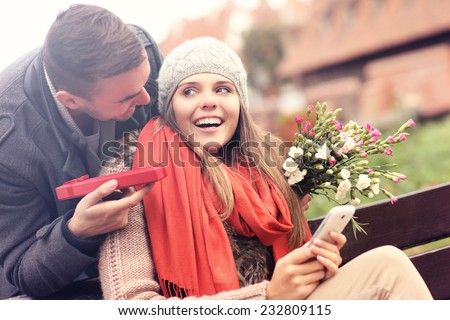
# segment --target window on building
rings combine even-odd
[[[333,15],[332,9],[330,9],[321,17],[320,24],[320,31],[321,35],[325,35],[330,30],[332,22],[332,13]]]
[[[382,12],[385,5],[385,0],[373,0],[373,15],[376,17],[380,15],[381,15]]]
[[[356,19],[356,12],[357,0],[353,0],[346,5],[344,13],[344,28],[347,29],[351,28],[352,24],[353,24],[355,19]]]

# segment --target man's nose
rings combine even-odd
[[[151,100],[150,96],[144,87],[139,94],[136,98],[136,100],[135,100],[137,105],[147,105],[149,104]]]

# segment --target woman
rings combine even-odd
[[[162,299],[166,298],[243,299],[430,299],[431,295],[417,271],[402,252],[392,247],[383,247],[364,254],[340,269],[341,258],[339,252],[346,240],[342,234],[331,233],[333,243],[317,240],[310,246],[304,245],[312,237],[304,216],[310,197],[299,200],[287,183],[280,169],[283,158],[283,146],[278,139],[266,134],[252,122],[248,113],[248,96],[245,70],[239,57],[224,43],[208,37],[188,41],[177,47],[166,57],[159,75],[159,109],[161,116],[149,122],[140,133],[137,143],[131,134],[125,146],[136,149],[132,168],[154,165],[166,165],[168,176],[154,186],[144,198],[143,203],[134,207],[127,227],[109,236],[102,248],[99,267],[105,299]],[[125,162],[115,167],[126,170],[129,165]]]

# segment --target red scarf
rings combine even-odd
[[[179,135],[167,126],[155,133],[155,120],[151,120],[140,133],[138,146],[135,156],[133,168],[161,164],[166,166],[167,176],[156,184],[144,198],[144,207],[150,239],[152,254],[163,293],[166,297],[175,296],[179,297],[208,295],[239,288],[236,267],[230,243],[222,221],[217,212],[218,197],[212,190],[210,181],[203,178],[199,161],[194,152],[181,141]],[[282,194],[272,181],[263,177],[257,169],[237,166],[230,168],[222,164],[228,174],[231,184],[235,201],[234,209],[227,221],[238,233],[249,237],[256,236],[265,246],[272,246],[275,261],[289,253],[287,236],[292,227],[288,206]]]

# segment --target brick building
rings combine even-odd
[[[301,19],[297,23],[294,19],[284,33],[284,57],[278,68],[278,75],[293,81],[299,90],[303,90],[307,102],[326,101],[334,107],[343,107],[352,118],[375,121],[387,120],[398,114],[412,113],[424,117],[433,117],[450,111],[450,23],[450,0],[315,0],[310,3],[308,23]]]
[[[171,29],[166,39],[158,45],[164,55],[165,55],[183,41],[201,36],[209,36],[214,37],[225,42],[239,52],[242,46],[242,33],[253,26],[257,25],[270,23],[279,19],[278,12],[269,6],[266,0],[261,0],[259,6],[252,10],[244,9],[236,5],[233,0],[227,0],[224,6],[212,11],[204,17],[200,17],[196,19],[184,19],[175,24]]]

